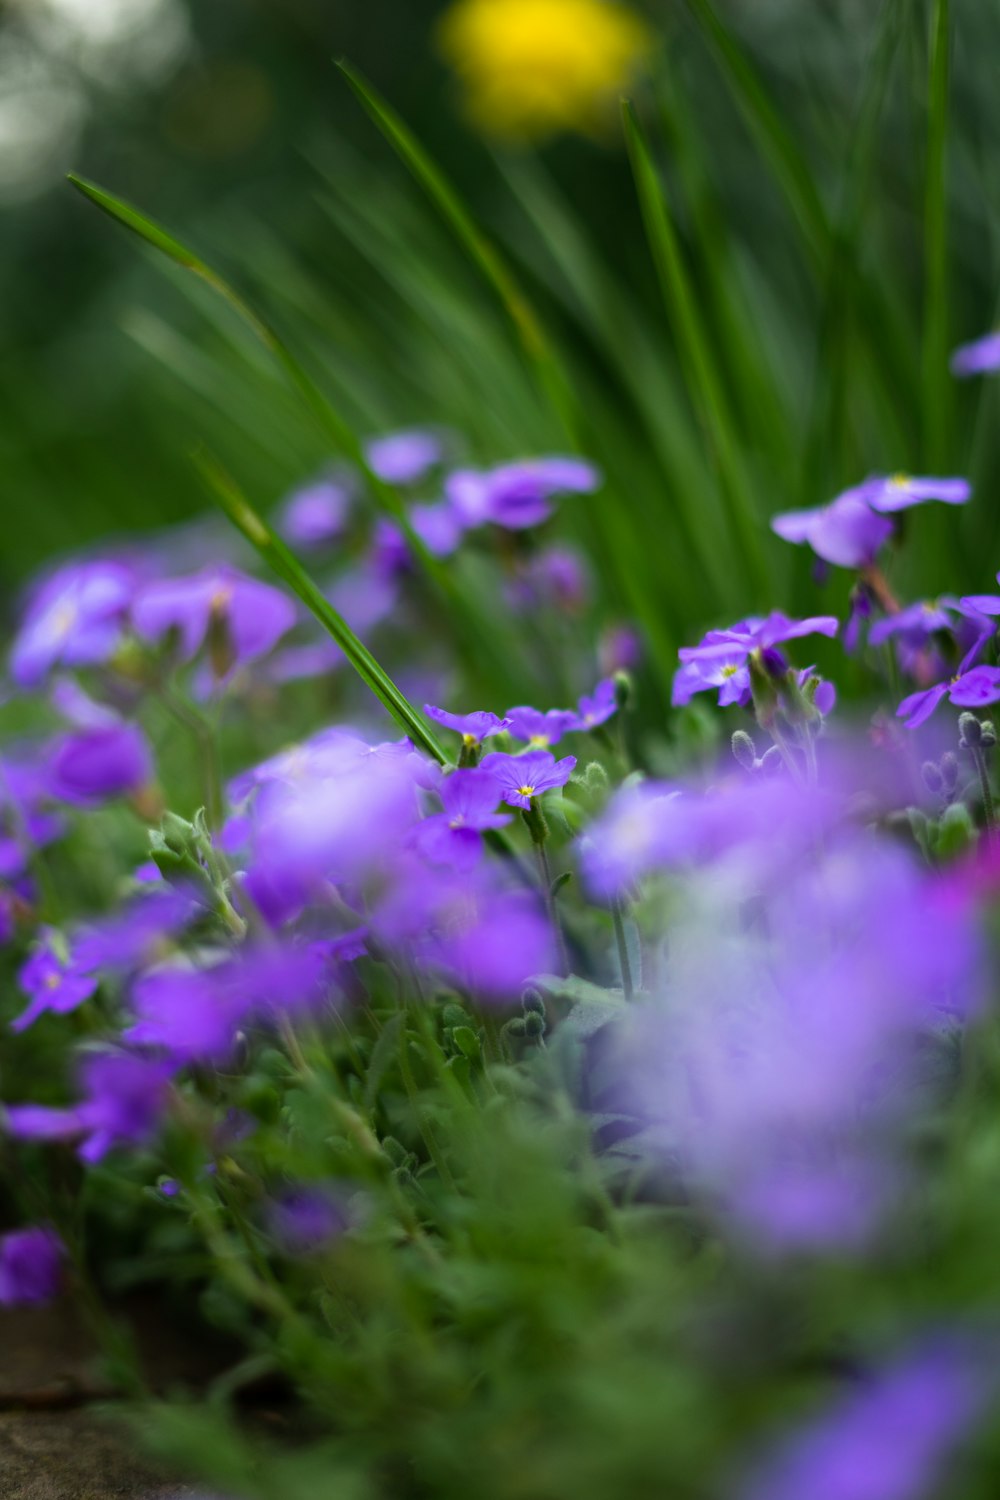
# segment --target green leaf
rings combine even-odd
[[[926,472],[939,472],[947,462],[952,386],[948,360],[947,221],[948,217],[946,161],[949,103],[950,39],[950,0],[934,0],[929,62],[929,109],[926,160],[924,219],[924,249],[925,263],[922,427],[925,441],[924,457]]]
[[[441,765],[448,765],[447,758],[423,719],[321,591],[293,553],[255,509],[228,473],[204,449],[194,456],[195,463],[209,491],[232,522],[251,544],[271,570],[289,586],[334,639],[358,674],[413,742]]]
[[[624,130],[644,224],[663,295],[696,406],[700,409],[714,452],[731,522],[740,544],[752,586],[762,598],[767,596],[768,577],[753,493],[740,456],[741,446],[721,375],[699,311],[666,200],[662,182],[652,159],[649,146],[630,101],[622,102]]]
[[[405,1022],[405,1016],[401,1011],[389,1017],[384,1025],[373,1048],[365,1080],[363,1100],[365,1108],[370,1111],[375,1108],[379,1090],[387,1073],[396,1060],[400,1032]]]

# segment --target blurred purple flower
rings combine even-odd
[[[982,1351],[966,1339],[947,1334],[935,1336],[911,1348],[890,1365],[866,1377],[861,1384],[838,1398],[828,1409],[776,1443],[770,1454],[758,1461],[750,1479],[734,1486],[739,1500],[863,1500],[920,1500],[953,1473],[953,1459],[987,1405],[994,1381]]]
[[[307,1184],[289,1191],[272,1203],[268,1217],[270,1232],[282,1253],[294,1257],[320,1254],[351,1227],[351,1217],[342,1193],[331,1184]]]
[[[561,545],[554,545],[543,549],[526,561],[508,585],[507,594],[512,608],[523,611],[544,607],[553,607],[568,613],[577,613],[585,607],[590,593],[590,579],[584,562],[577,552]]]
[[[491,523],[514,531],[541,525],[552,513],[552,499],[560,493],[591,493],[599,487],[602,478],[594,467],[577,458],[552,457],[511,463],[488,471],[459,470],[449,475],[445,485],[446,499],[465,527],[472,528]]]
[[[874,511],[885,514],[892,514],[929,501],[939,501],[950,504],[964,504],[971,498],[972,488],[968,481],[961,478],[916,477],[901,473],[889,476],[879,475],[870,477],[852,491],[847,492],[862,500]]]
[[[18,975],[19,988],[29,997],[30,1004],[11,1024],[11,1031],[22,1032],[46,1012],[62,1015],[75,1010],[96,991],[98,979],[83,969],[74,956],[65,962],[58,954],[54,944],[55,935],[49,928],[42,932],[42,944],[21,968]]]
[[[53,667],[60,664],[70,667],[90,665],[106,661],[114,652],[120,640],[122,619],[132,597],[134,581],[131,571],[115,562],[100,562],[68,564],[44,581],[32,597],[12,649],[11,670],[15,682],[22,687],[36,687]]]
[[[45,1304],[58,1294],[62,1284],[65,1247],[55,1231],[45,1226],[32,1226],[0,1236],[0,1305],[5,1307]]]
[[[160,640],[172,631],[177,633],[181,658],[188,661],[195,656],[215,627],[225,634],[225,671],[266,655],[297,620],[295,606],[283,592],[227,566],[209,568],[183,577],[153,581],[140,589],[133,606],[132,619],[137,632],[148,640]]]
[[[289,646],[275,652],[265,665],[264,674],[270,682],[281,683],[312,679],[327,676],[339,670],[345,659],[339,646],[328,636],[312,642]]]
[[[480,769],[457,769],[442,781],[439,791],[444,810],[423,820],[416,830],[415,846],[422,855],[433,863],[460,870],[470,869],[478,860],[482,850],[481,832],[502,827],[511,821],[510,815],[500,814],[496,810],[501,798],[501,786],[492,774]]]
[[[136,725],[121,722],[104,727],[82,730],[62,737],[56,741],[48,756],[48,776],[51,795],[57,800],[83,807],[95,807],[109,799],[134,793],[149,785],[153,778],[153,764],[150,746],[142,730]]]
[[[15,1138],[53,1142],[79,1140],[78,1155],[88,1163],[98,1162],[117,1144],[147,1145],[158,1132],[169,1098],[168,1085],[175,1068],[164,1060],[146,1058],[123,1051],[108,1051],[88,1056],[81,1069],[82,1099],[76,1106],[64,1110],[29,1104],[8,1106],[6,1112],[8,1127]]]
[[[994,332],[959,347],[952,356],[951,365],[952,372],[958,377],[965,378],[981,374],[990,374],[1000,371],[1000,333]]]
[[[73,965],[80,974],[102,975],[112,973],[128,973],[147,965],[170,938],[174,937],[204,912],[196,899],[172,885],[141,894],[119,910],[82,929],[74,938],[72,950]]]
[[[607,722],[617,712],[616,687],[613,678],[608,678],[599,682],[591,696],[584,695],[579,699],[576,714],[569,728],[581,732],[588,732]]]
[[[392,433],[370,440],[366,446],[366,456],[371,469],[384,483],[396,485],[412,485],[418,483],[437,465],[441,463],[444,455],[443,442],[434,432],[412,428]]]
[[[398,591],[394,570],[385,568],[376,561],[355,567],[341,576],[328,591],[329,600],[354,631],[364,635],[392,615],[398,604]],[[409,555],[404,549],[403,564]]]
[[[510,806],[529,809],[533,800],[548,791],[560,788],[566,784],[577,762],[576,757],[570,756],[557,761],[547,750],[535,750],[516,756],[495,752],[488,754],[481,763],[481,769],[489,773],[499,782],[502,798]]]
[[[279,531],[293,545],[309,549],[322,547],[337,539],[345,531],[353,498],[353,485],[343,478],[331,477],[320,480],[294,492],[283,505],[279,519]]]
[[[859,497],[856,491],[848,491],[827,505],[811,509],[783,513],[772,517],[771,528],[780,538],[793,543],[808,544],[822,561],[845,568],[862,569],[872,566],[877,554],[893,533],[893,524],[883,517],[875,514],[865,499]]]

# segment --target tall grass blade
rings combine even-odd
[[[338,612],[332,606],[294,554],[247,499],[235,481],[209,453],[202,449],[194,455],[195,464],[208,490],[229,519],[255,549],[267,566],[288,585],[333,638],[357,673],[413,742],[441,765],[448,764],[446,756],[421,717]]]
[[[570,439],[578,441],[580,424],[572,389],[552,349],[540,319],[495,246],[478,228],[456,189],[403,120],[356,69],[342,59],[336,63],[358,100],[444,217],[502,303],[516,331],[526,355]]]
[[[428,550],[422,539],[415,533],[399,495],[372,471],[359,438],[296,358],[276,331],[218,272],[157,223],[130,204],[72,172],[67,176],[72,185],[97,207],[177,265],[201,278],[232,307],[274,358],[336,449],[362,472],[380,504],[401,529],[413,553],[437,590],[451,605],[461,607],[446,569]]]
[[[948,361],[949,331],[947,277],[948,257],[947,226],[947,149],[951,37],[950,0],[934,0],[929,53],[929,102],[924,211],[925,284],[924,291],[923,404],[924,462],[928,472],[938,472],[947,464],[952,390]]]
[[[762,602],[768,590],[768,576],[752,491],[740,459],[739,440],[708,336],[700,317],[660,179],[632,105],[627,99],[622,105],[624,129],[644,223],[668,313],[673,324],[679,352],[696,396],[717,464],[720,482],[728,504],[730,519],[740,543],[752,587]]]

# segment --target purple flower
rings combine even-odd
[[[583,695],[579,700],[577,710],[573,723],[569,725],[570,729],[582,732],[588,732],[607,722],[617,712],[616,691],[615,682],[611,677],[599,682],[592,696]]]
[[[749,657],[755,653],[773,653],[780,644],[814,634],[832,637],[838,632],[838,621],[832,616],[813,617],[795,622],[778,610],[765,617],[745,620],[728,629],[709,631],[697,647],[681,648],[679,655],[682,665],[675,676],[672,697],[673,706],[685,705],[696,692],[718,688],[720,706],[748,702],[750,697]]]
[[[590,580],[584,562],[576,552],[564,546],[552,546],[542,550],[527,560],[508,586],[507,593],[512,608],[524,611],[547,606],[553,606],[568,613],[577,613],[585,607],[590,593]]]
[[[409,510],[409,520],[414,532],[432,555],[441,558],[450,556],[457,550],[465,529],[460,519],[450,507],[443,503],[414,504]],[[373,563],[377,570],[389,576],[403,571],[411,564],[410,548],[402,530],[395,521],[383,519],[376,526],[373,545]]]
[[[425,703],[424,711],[431,720],[460,734],[466,746],[472,748],[480,745],[487,739],[507,729],[509,724],[509,718],[500,719],[496,714],[486,711],[475,711],[465,714],[455,714]]]
[[[669,803],[680,795],[679,790],[665,783],[647,781],[622,787],[615,792],[603,813],[592,824],[579,846],[580,859],[587,890],[598,900],[605,901],[617,897],[622,891],[660,863],[663,851],[665,827],[670,825]]]
[[[154,641],[176,631],[182,660],[192,659],[212,633],[221,632],[225,639],[221,645],[218,677],[224,677],[233,666],[245,664],[267,654],[296,621],[295,607],[283,592],[224,565],[179,578],[154,581],[140,590],[133,606],[133,623],[139,635]]]
[[[497,1001],[514,998],[532,975],[550,971],[556,957],[555,940],[540,903],[533,893],[503,889],[487,864],[469,872],[432,871],[423,862],[398,863],[393,881],[373,913],[372,926],[382,944],[406,953],[416,965],[486,1000]]]
[[[313,1255],[323,1252],[351,1226],[351,1218],[341,1193],[330,1184],[310,1184],[286,1193],[271,1205],[269,1216],[269,1228],[282,1253],[293,1257]]]
[[[93,994],[97,987],[97,978],[83,970],[75,958],[65,961],[57,954],[54,944],[55,933],[47,929],[43,934],[43,944],[21,969],[18,975],[18,985],[29,998],[31,1004],[10,1024],[14,1032],[22,1032],[44,1013],[65,1014],[75,1010]]]
[[[735,1488],[740,1500],[870,1500],[919,1500],[952,1474],[953,1458],[986,1405],[992,1383],[982,1353],[964,1339],[940,1334],[915,1347],[835,1401],[831,1407],[777,1443],[757,1465],[751,1479]]]
[[[282,535],[294,545],[306,548],[315,548],[325,546],[343,534],[346,527],[354,490],[346,480],[328,477],[294,492],[282,508],[279,525]]]
[[[32,1226],[0,1236],[0,1306],[40,1305],[49,1302],[58,1294],[62,1282],[65,1247],[55,1231],[45,1226]]]
[[[397,485],[413,485],[423,479],[443,458],[443,444],[438,436],[426,430],[413,429],[395,432],[369,441],[366,447],[366,456],[371,469],[382,482]]]
[[[264,674],[270,682],[282,683],[312,679],[328,676],[339,670],[345,659],[339,646],[329,637],[325,636],[313,642],[290,646],[276,652],[266,665]]]
[[[533,800],[548,791],[565,786],[576,764],[576,757],[570,756],[557,761],[547,750],[535,750],[516,756],[495,752],[488,754],[481,763],[481,769],[490,773],[499,783],[503,800],[510,806],[529,810]]]
[[[892,514],[929,501],[939,501],[951,504],[964,504],[970,499],[972,492],[971,486],[967,480],[960,478],[915,477],[901,473],[890,476],[874,475],[848,494],[855,495],[876,512]]]
[[[834,565],[853,569],[862,569],[872,565],[878,552],[894,533],[892,523],[874,512],[865,499],[859,497],[856,491],[848,491],[826,506],[805,510],[787,512],[772,517],[771,528],[780,538],[793,543],[808,544],[819,558]]]
[[[398,589],[393,570],[387,570],[376,561],[372,564],[356,567],[338,579],[328,593],[330,601],[355,632],[364,635],[393,614],[398,602]],[[403,563],[409,558],[404,546]]]
[[[469,869],[479,860],[482,847],[481,832],[506,826],[511,820],[510,816],[495,811],[501,799],[501,785],[491,773],[478,769],[457,769],[442,781],[439,791],[444,811],[424,819],[416,830],[415,846],[429,862],[460,870]]]
[[[137,725],[118,723],[106,727],[80,731],[60,738],[51,750],[48,763],[49,785],[53,798],[83,807],[94,807],[113,797],[123,796],[139,791],[151,782],[153,775],[152,754],[144,733]]]
[[[631,671],[638,667],[642,658],[642,643],[637,633],[630,626],[621,625],[611,627],[602,634],[598,649],[599,669],[608,675],[620,670]]]
[[[168,939],[176,935],[195,920],[203,910],[191,896],[173,886],[144,893],[116,912],[83,929],[74,939],[72,951],[73,967],[82,974],[128,973],[143,967],[153,959]]]
[[[528,705],[508,709],[505,722],[512,737],[538,749],[546,749],[557,744],[565,733],[576,727],[577,715],[573,710],[550,710],[544,713]]]
[[[952,630],[954,625],[953,613],[955,605],[954,600],[943,598],[938,600],[920,602],[889,616],[872,626],[869,633],[869,641],[872,646],[880,646],[893,637],[899,635],[905,637],[909,645],[923,645],[939,632]]]
[[[1000,333],[990,333],[974,341],[959,347],[952,356],[951,365],[952,372],[959,377],[964,378],[981,374],[991,374],[1000,370]]]
[[[489,523],[515,530],[538,526],[552,514],[552,498],[561,493],[591,493],[599,487],[601,479],[597,470],[579,458],[553,458],[515,462],[483,472],[468,470],[457,471],[448,476],[445,487],[447,501],[466,527],[476,527]]]
[[[109,1051],[89,1056],[82,1069],[83,1097],[78,1105],[65,1110],[33,1105],[9,1106],[6,1111],[8,1127],[15,1138],[54,1142],[79,1139],[78,1155],[89,1164],[101,1160],[116,1144],[148,1145],[157,1133],[169,1100],[168,1084],[175,1068],[165,1061],[140,1057],[124,1051]]]
[[[67,565],[48,578],[33,596],[11,652],[11,673],[19,687],[36,687],[50,670],[58,664],[72,667],[90,665],[108,660],[119,644],[122,618],[133,594],[134,580],[128,569],[110,561]]]
[[[956,706],[967,709],[980,708],[1000,700],[1000,667],[977,666],[945,683],[909,695],[897,706],[897,717],[903,718],[907,728],[915,729],[928,720],[946,697]]]

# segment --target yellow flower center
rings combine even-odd
[[[531,736],[528,743],[531,747],[543,749],[547,749],[550,743],[550,737],[544,734],[537,734]]]
[[[729,678],[736,674],[739,669],[737,665],[731,664],[726,664],[721,669],[721,675],[725,678]]]
[[[535,795],[535,787],[531,785],[523,785],[517,788],[518,795],[530,798]]]
[[[477,737],[471,733],[466,733],[462,735],[463,745],[467,748],[472,748],[476,746],[478,742]]]
[[[891,487],[895,489],[905,489],[908,485],[910,481],[910,476],[902,472],[898,472],[892,476],[889,482]]]

